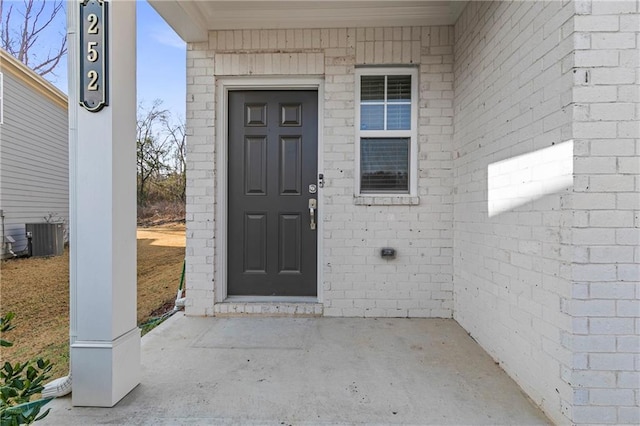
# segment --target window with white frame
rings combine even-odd
[[[356,72],[356,103],[358,110],[356,116],[356,137],[358,173],[357,182],[357,193],[363,195],[394,195],[398,194],[415,195],[417,187],[417,111],[418,94],[417,68],[358,68]]]

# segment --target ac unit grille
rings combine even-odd
[[[64,251],[64,223],[31,223],[25,225],[26,231],[27,233],[31,233],[32,252],[32,256],[36,257],[41,256],[55,256],[62,255]]]

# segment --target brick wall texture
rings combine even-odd
[[[212,315],[219,311],[217,258],[224,248],[217,238],[218,201],[225,188],[218,186],[216,163],[223,124],[217,122],[220,82],[228,77],[309,76],[322,78],[321,153],[325,185],[322,196],[321,309],[324,316],[455,318],[557,424],[631,424],[639,422],[640,243],[639,42],[639,1],[575,1],[537,2],[469,2],[454,26],[426,27],[210,31],[208,41],[187,45],[187,130],[188,134],[187,215],[187,314]],[[355,197],[355,68],[366,65],[413,65],[419,68],[418,189],[416,197]],[[380,247],[396,247],[398,257],[390,262],[379,257]]]
[[[457,21],[454,64],[454,316],[556,423],[599,424],[637,424],[640,420],[639,297],[639,181],[638,102],[638,2],[471,2]]]
[[[187,258],[188,290],[191,297],[189,312],[196,315],[212,314],[216,259],[215,220],[218,187],[215,178],[216,132],[220,131],[215,122],[217,85],[213,77],[299,75],[322,76],[324,80],[322,151],[325,186],[320,195],[323,203],[322,300],[326,316],[417,317],[451,317],[453,296],[452,277],[452,200],[451,143],[453,132],[453,26],[434,27],[232,31],[210,31],[209,42],[189,45],[187,63],[188,94],[187,113],[189,137],[187,211],[188,231]],[[420,95],[418,129],[418,197],[354,197],[355,143],[355,66],[367,64],[414,65],[419,68]],[[382,259],[378,253],[382,247],[396,247],[397,257],[392,261]]]
[[[554,420],[561,422],[561,403],[571,400],[572,388],[561,376],[561,369],[571,369],[571,351],[561,345],[561,335],[572,332],[571,316],[559,308],[570,298],[571,280],[571,198],[573,145],[571,141],[572,121],[571,89],[574,76],[570,62],[573,49],[572,32],[565,27],[574,15],[573,5],[559,2],[471,2],[456,23],[454,118],[456,130],[454,138],[454,317],[496,360],[547,413],[555,413]]]
[[[575,49],[573,56],[574,84],[572,90],[573,111],[574,167],[572,241],[571,300],[561,308],[572,317],[572,333],[563,334],[563,345],[573,353],[572,369],[563,373],[574,388],[573,405],[568,416],[576,423],[607,424],[640,424],[640,144],[640,1],[576,1],[575,7],[576,14],[572,24]]]

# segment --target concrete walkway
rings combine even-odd
[[[519,388],[466,333],[455,321],[432,319],[262,318],[251,317],[229,318],[185,318],[181,312],[144,337],[142,345],[142,383],[112,409],[71,407],[70,396],[51,402],[52,411],[41,424],[69,425],[114,424],[155,425],[222,425],[409,424],[487,424],[548,424],[548,419],[526,397]]]

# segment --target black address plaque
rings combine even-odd
[[[107,46],[108,36],[108,2],[104,0],[82,0],[80,6],[80,104],[90,112],[98,112],[108,104],[108,80],[107,76],[108,62],[108,50]]]

